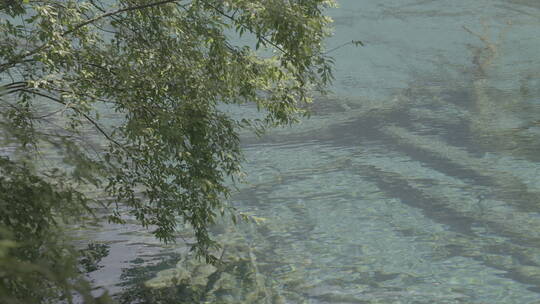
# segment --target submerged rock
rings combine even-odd
[[[172,268],[174,269],[169,269],[158,272],[155,278],[149,280],[145,282],[145,286],[149,288],[162,288],[169,287],[177,285],[184,284],[189,280],[191,276],[189,272],[182,268]]]
[[[286,303],[285,298],[272,288],[272,282],[260,272],[256,256],[257,252],[246,240],[241,234],[234,230],[229,230],[218,236],[223,248],[218,252],[214,252],[215,256],[219,257],[220,263],[216,266],[207,264],[189,255],[184,256],[173,269],[169,269],[158,272],[155,277],[145,282],[145,287],[152,289],[157,293],[170,294],[178,304],[195,302],[200,303],[232,303],[245,304],[274,303],[281,304]],[[192,302],[183,302],[188,299]],[[258,223],[262,225],[267,223]]]
[[[192,272],[191,281],[190,283],[194,285],[205,286],[208,284],[208,280],[209,276],[216,272],[217,268],[215,266],[207,264],[203,264],[196,267],[194,271]]]

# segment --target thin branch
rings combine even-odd
[[[117,75],[114,71],[105,67],[91,62],[85,61],[83,61],[78,58],[78,62],[81,64],[91,66],[97,68],[98,68],[108,73],[110,73],[114,75]]]
[[[89,2],[97,9],[104,13],[106,12],[106,10],[102,8],[102,7],[95,3],[95,0],[90,0]]]
[[[361,45],[359,46],[364,46],[364,43],[361,41],[357,40],[354,40],[347,42],[337,46],[321,54],[326,55],[339,49],[349,45],[351,44],[355,46]]]
[[[110,103],[115,104],[115,102],[113,101],[100,98],[97,97],[92,95],[81,93],[76,92],[63,89],[50,86],[47,86],[46,89],[49,90],[58,92],[65,93],[82,96],[84,97],[91,98],[91,99],[106,103]]]
[[[76,25],[71,29],[66,31],[61,34],[63,37],[89,24],[97,21],[104,18],[128,11],[144,9],[146,8],[174,2],[178,2],[180,0],[164,0],[157,2],[134,6],[132,6],[107,12],[99,15],[93,18],[87,20]],[[21,59],[34,55],[50,46],[49,42],[45,42],[40,46],[32,50],[15,57],[13,60],[4,64],[0,65],[0,72],[2,72],[14,65],[20,62]]]
[[[68,105],[65,106],[65,107],[49,113],[41,115],[42,116],[32,116],[32,119],[40,120],[44,120],[45,118],[53,116],[61,112],[64,112],[68,107]]]
[[[19,82],[15,82],[8,84],[4,85],[0,85],[0,97],[6,96],[26,88],[27,86],[27,82],[25,81],[17,81]]]
[[[239,23],[242,27],[246,29],[253,34],[257,35],[258,39],[259,39],[281,51],[284,55],[289,55],[289,53],[280,46],[263,36],[260,36],[255,33],[254,32],[251,28],[243,24]],[[237,19],[233,16],[229,15],[220,9],[213,5],[205,1],[204,1],[206,5],[210,6],[213,9],[223,16],[227,18],[236,23],[238,23]]]
[[[487,45],[491,44],[491,43],[487,37],[486,35],[482,35],[475,32],[469,29],[467,26],[463,25],[462,27],[465,31],[481,40],[482,41]]]
[[[65,36],[89,24],[101,19],[118,14],[124,12],[134,10],[138,10],[146,8],[174,2],[178,2],[180,0],[165,0],[157,2],[151,3],[135,6],[128,7],[112,11],[107,12],[85,21],[75,26],[70,30],[64,32],[61,36]]]
[[[4,85],[0,86],[0,89],[10,90],[12,89],[23,88],[27,86],[27,82],[25,81],[17,81]]]
[[[32,61],[32,59],[22,60],[23,58],[34,55],[41,51],[47,47],[48,47],[48,43],[45,43],[31,51],[21,54],[17,56],[12,60],[11,61],[4,64],[0,65],[0,72],[3,72],[8,69],[19,63],[25,62],[28,61]]]
[[[6,105],[7,107],[11,108],[16,111],[19,112],[21,111],[21,109],[13,104],[3,100],[4,99],[0,99],[0,101],[1,103]]]
[[[104,136],[110,141],[117,145],[121,147],[123,147],[123,146],[111,137],[108,133],[103,130],[99,124],[86,114],[75,108],[71,107],[69,107],[79,114],[83,116],[87,120]],[[32,94],[47,98],[56,102],[67,106],[67,104],[63,101],[57,98],[38,92],[30,90],[24,89],[21,90],[23,91]]]

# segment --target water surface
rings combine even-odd
[[[292,128],[274,130],[261,139],[246,135],[243,140],[247,161],[248,182],[234,195],[232,203],[240,209],[262,219],[257,223],[241,225],[235,232],[249,248],[249,256],[270,296],[251,300],[239,296],[228,301],[255,303],[540,303],[540,54],[540,3],[534,0],[458,0],[450,1],[410,0],[360,1],[340,1],[341,7],[330,11],[335,21],[335,35],[329,41],[329,47],[354,39],[363,40],[364,48],[342,48],[332,53],[336,59],[334,95],[316,99],[312,118]],[[96,284],[120,292],[130,286],[120,284],[123,272],[161,260],[161,254],[173,252],[186,256],[184,245],[163,247],[135,225],[123,227],[104,225],[93,232],[93,237],[111,243],[111,255],[103,260],[105,267],[91,275]]]

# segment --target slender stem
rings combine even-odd
[[[280,46],[263,36],[261,36],[257,35],[258,39],[259,39],[281,51],[284,55],[288,55],[288,52],[285,50]],[[223,16],[237,23],[239,22],[234,17],[234,16],[229,15],[220,9],[213,5],[207,2],[205,2],[206,4]],[[242,27],[255,34],[251,28],[243,24],[240,24]]]
[[[178,2],[180,0],[163,0],[163,1],[128,7],[107,12],[99,15],[93,18],[89,19],[74,26],[73,28],[62,33],[61,36],[65,36],[87,25],[97,21],[104,18],[128,11],[144,9],[146,8],[174,2]],[[0,65],[0,72],[2,72],[16,64],[20,62],[24,58],[34,55],[50,46],[49,42],[45,42],[40,46],[32,50],[15,57],[13,60],[4,64]]]
[[[180,0],[165,0],[136,6],[132,6],[112,11],[107,12],[85,21],[75,26],[70,30],[64,32],[61,36],[65,36],[89,24],[101,19],[118,14],[124,12],[134,10],[138,10],[146,8],[174,2],[178,2]]]
[[[75,108],[71,107],[70,108],[81,115],[95,127],[98,131],[99,132],[110,141],[115,144],[121,147],[123,147],[122,145],[115,140],[106,132],[102,129],[100,125],[89,116],[85,113]],[[47,98],[56,102],[67,106],[67,104],[63,101],[57,98],[38,92],[30,90],[24,89],[21,90],[23,91],[32,94]]]

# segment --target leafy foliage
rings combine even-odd
[[[175,241],[175,230],[180,220],[195,231],[194,251],[211,263],[216,259],[208,252],[218,245],[211,239],[207,228],[217,216],[233,210],[223,203],[233,185],[241,176],[241,155],[238,132],[245,127],[261,134],[267,127],[294,123],[305,113],[301,104],[309,103],[312,90],[322,91],[332,79],[331,60],[324,53],[323,39],[330,34],[327,26],[331,20],[323,14],[324,8],[334,3],[327,0],[126,0],[110,1],[88,0],[35,0],[31,1],[5,1],[0,6],[0,98],[1,109],[0,136],[6,148],[1,149],[2,195],[0,203],[11,206],[11,210],[2,211],[0,224],[11,237],[1,239],[2,263],[25,249],[19,261],[37,261],[47,245],[54,253],[58,239],[52,239],[58,217],[68,219],[90,210],[89,192],[99,190],[109,196],[112,221],[124,222],[121,205],[144,226],[152,228],[156,237],[166,242]],[[228,107],[252,103],[265,115],[261,118],[234,119],[225,111]],[[58,254],[49,261],[68,261]]]
[[[99,265],[100,261],[109,254],[109,246],[106,244],[93,243],[89,243],[85,249],[79,251],[80,255],[79,264],[81,265],[83,272],[89,273],[97,270],[103,267]]]
[[[71,301],[72,293],[77,292],[90,301],[89,285],[80,278],[75,259],[76,255],[70,245],[66,244],[64,236],[56,230],[57,225],[61,219],[73,219],[80,216],[82,207],[86,206],[86,199],[81,193],[64,186],[63,177],[57,176],[51,180],[47,180],[34,174],[31,169],[2,157],[0,161],[0,299],[2,303],[52,303],[56,300],[66,300]]]

